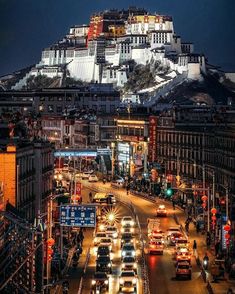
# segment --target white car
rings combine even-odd
[[[180,228],[180,226],[176,226],[172,227],[168,227],[170,228],[167,230],[167,236],[169,236],[173,233],[181,233]]]
[[[88,179],[89,182],[98,182],[98,178],[95,174],[91,174]]]
[[[130,243],[127,243],[122,246],[121,255],[122,258],[129,256],[132,257],[136,257],[136,251],[134,245]]]
[[[94,246],[95,246],[99,245],[101,240],[102,239],[107,237],[106,233],[102,232],[97,232],[95,236],[94,241],[93,240]]]
[[[130,216],[124,216],[121,221],[121,224],[123,227],[129,225],[132,227],[136,224],[135,223],[132,217]]]
[[[131,287],[136,293],[137,287],[137,278],[134,271],[133,270],[131,271],[122,271],[119,280],[119,291],[126,290],[128,290],[129,291]]]
[[[101,238],[100,241],[99,245],[102,246],[106,246],[104,245],[109,246],[111,252],[112,250],[113,242],[111,238],[105,237],[107,238]]]
[[[88,180],[91,174],[90,172],[83,172],[81,176],[82,179],[84,180]]]
[[[137,272],[137,263],[135,257],[126,256],[128,257],[124,257],[122,261],[121,269],[122,271],[127,270],[131,270],[135,271],[136,274]]]
[[[116,227],[112,226],[108,226],[106,229],[105,234],[106,232],[107,237],[110,237],[116,239],[118,236],[118,231]]]
[[[167,216],[167,212],[165,206],[166,205],[162,205],[162,204],[158,206],[156,213],[157,216],[161,216],[166,217]]]
[[[125,233],[134,233],[135,231],[134,227],[132,227],[129,225],[124,225],[126,226],[122,226],[121,230],[120,230],[122,234]]]

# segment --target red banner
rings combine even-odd
[[[148,152],[148,156],[149,162],[153,162],[156,161],[157,157],[157,117],[155,116],[150,116],[149,119],[149,137]]]
[[[81,196],[81,192],[82,186],[80,182],[76,182],[76,188],[75,195],[80,196]]]

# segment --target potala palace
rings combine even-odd
[[[131,64],[149,65],[153,66],[156,64],[165,70],[164,74],[155,74],[156,85],[150,89],[144,89],[141,91],[153,91],[161,88],[179,83],[186,79],[196,80],[201,78],[201,74],[206,71],[204,55],[195,53],[193,44],[182,41],[180,36],[175,33],[174,28],[173,20],[171,16],[155,14],[151,14],[143,9],[133,7],[126,10],[111,10],[92,15],[88,25],[76,25],[70,28],[69,33],[62,40],[51,46],[43,50],[40,62],[22,79],[12,88],[16,89],[20,89],[26,82],[30,76],[45,75],[52,78],[57,76],[62,78],[65,73],[72,78],[87,82],[112,83],[117,87],[122,87],[127,82]]]

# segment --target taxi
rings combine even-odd
[[[176,252],[176,261],[178,262],[182,261],[186,261],[190,263],[191,263],[191,254],[187,248],[180,248],[180,250]]]
[[[163,254],[164,248],[164,243],[160,240],[162,239],[151,239],[149,242],[149,254],[155,253],[158,254]]]
[[[152,230],[148,235],[149,238],[160,238],[164,240],[164,235],[162,230],[158,229],[156,230]]]
[[[172,233],[168,238],[170,245],[175,245],[176,243],[179,239],[183,239],[184,238],[183,234],[179,232],[174,232],[176,233]]]
[[[181,238],[177,240],[176,239],[175,246],[178,247],[185,247],[189,248],[189,241],[185,238]]]
[[[167,211],[165,205],[162,204],[158,206],[156,213],[157,217],[166,217],[167,215]]]
[[[183,277],[185,277],[191,280],[191,276],[192,274],[191,269],[191,265],[187,262],[178,262],[176,266],[176,277],[177,279]]]

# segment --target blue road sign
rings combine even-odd
[[[65,226],[88,227],[95,227],[96,223],[96,206],[88,205],[61,205],[60,208],[60,225]]]

